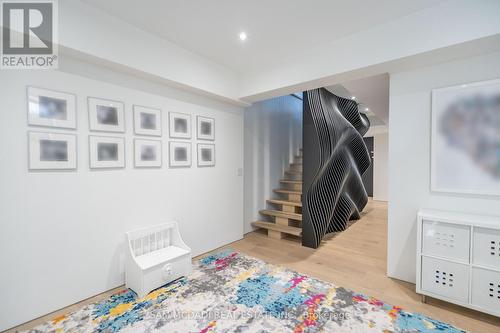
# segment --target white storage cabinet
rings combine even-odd
[[[143,297],[151,291],[160,287],[180,277],[189,275],[192,270],[191,253],[191,249],[185,244],[180,235],[177,222],[169,222],[163,224],[131,231],[126,233],[126,242],[128,246],[127,253],[125,274],[126,276],[126,287],[131,289],[138,294],[139,299]]]
[[[456,213],[433,210],[420,210],[417,219],[417,277],[416,292],[425,296],[433,297],[500,317],[500,217],[485,216]]]

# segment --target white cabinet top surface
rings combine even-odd
[[[496,216],[480,215],[464,213],[444,211],[439,210],[427,209],[420,209],[418,213],[418,217],[424,220],[434,221],[441,222],[445,222],[464,225],[471,225],[488,228],[500,229],[500,216]]]

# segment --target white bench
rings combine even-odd
[[[162,224],[130,231],[126,233],[126,240],[128,245],[125,274],[126,280],[126,287],[132,289],[141,298],[148,294],[149,292],[183,276],[189,275],[192,269],[191,254],[191,249],[185,244],[180,235],[177,222],[170,222]]]

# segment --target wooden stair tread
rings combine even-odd
[[[292,163],[290,163],[290,165],[295,166],[302,166],[303,164],[302,163],[294,162]]]
[[[289,201],[285,200],[273,199],[268,199],[267,202],[274,204],[284,205],[287,206],[302,207],[302,202]]]
[[[262,228],[276,231],[297,236],[300,236],[302,232],[302,229],[300,228],[290,226],[280,225],[274,223],[261,221],[256,221],[252,223],[254,226]]]
[[[302,214],[287,212],[275,210],[260,210],[259,213],[263,215],[266,215],[271,216],[284,218],[298,221],[302,221]]]
[[[302,191],[291,190],[285,189],[274,189],[273,191],[277,193],[292,194],[301,195],[302,193]]]
[[[285,171],[285,174],[300,175],[302,175],[302,171]]]
[[[279,183],[294,184],[298,184],[302,185],[302,181],[298,180],[291,180],[283,179],[279,181],[281,182]]]

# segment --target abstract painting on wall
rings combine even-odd
[[[97,98],[90,97],[88,98],[89,116],[89,126],[91,131],[120,132],[125,132],[124,113],[124,104],[121,102]]]
[[[28,87],[27,90],[28,112],[28,125],[54,127],[72,129],[76,129],[76,96],[72,94],[50,90],[33,87]]]
[[[169,125],[170,125],[169,129],[170,137],[172,138],[176,138],[191,139],[191,115],[187,114],[178,113],[170,112],[169,115]]]
[[[125,139],[121,137],[107,137],[89,136],[90,162],[90,168],[94,169],[97,168],[125,168]]]
[[[213,118],[209,118],[200,116],[197,116],[197,139],[202,140],[215,140],[215,123],[214,125],[215,120]]]
[[[29,170],[50,170],[73,169],[77,169],[76,135],[70,134],[39,132],[29,132]]]
[[[198,144],[198,155],[197,153],[198,166],[201,167],[215,166],[215,145],[211,144]]]
[[[431,190],[441,192],[462,193],[484,195],[500,195],[500,80],[493,80],[432,90],[432,136],[431,159]]]
[[[170,167],[191,167],[191,143],[185,142],[171,141],[169,144],[169,161]]]
[[[134,126],[135,134],[139,135],[158,136],[162,136],[161,111],[162,110],[135,105],[133,106],[134,116]]]
[[[162,167],[162,142],[159,140],[153,140],[135,139],[134,144],[134,153],[135,167],[140,168]]]

